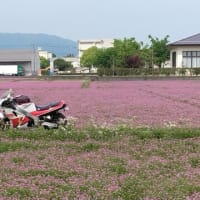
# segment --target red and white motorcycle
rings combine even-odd
[[[13,94],[13,90],[11,89],[7,91],[0,97],[0,127],[3,129],[8,128],[6,127],[19,128],[27,127],[42,126],[49,129],[61,127],[66,127],[67,123],[65,112],[68,108],[65,102],[66,101],[61,100],[57,102],[50,103],[47,105],[43,106],[39,106],[34,103],[30,101],[29,97],[22,95],[14,96]]]

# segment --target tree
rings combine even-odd
[[[97,54],[95,66],[99,68],[99,67],[110,68],[114,65],[115,52],[113,47],[105,49],[98,49]]]
[[[143,62],[145,67],[151,67],[152,65],[152,52],[148,45],[144,45],[146,46],[143,46],[140,53],[140,57],[142,61]]]
[[[160,67],[161,67],[164,62],[169,59],[169,50],[167,45],[169,36],[167,36],[163,39],[159,40],[158,38],[153,38],[152,36],[148,36],[151,42],[151,45],[145,45],[141,42],[137,42],[134,38],[124,38],[123,40],[117,39],[114,40],[113,47],[105,49],[99,49],[95,46],[92,47],[85,51],[82,56],[80,61],[82,66],[89,67],[89,68],[93,66],[98,68],[102,67],[106,68],[117,67],[139,67],[145,65],[145,67],[151,67],[154,63]]]
[[[144,63],[143,63],[138,55],[132,55],[134,56],[130,56],[126,58],[126,62],[128,67],[131,68],[138,68],[144,65]]]
[[[44,57],[42,55],[40,58],[40,65],[41,69],[45,69],[45,68],[49,67],[50,63],[50,61]]]
[[[123,40],[115,39],[114,42],[115,59],[115,64],[119,67],[123,67],[127,66],[126,59],[128,57],[134,55],[138,55],[140,54],[141,44],[136,41],[135,38],[128,38],[130,39],[124,38]]]
[[[90,68],[95,65],[97,57],[98,48],[95,46],[94,46],[90,48],[85,51],[84,51],[83,55],[82,55],[80,60],[81,66],[87,67]]]
[[[168,40],[169,36],[168,35],[166,36],[162,39],[154,38],[150,35],[149,36],[149,37],[151,44],[150,48],[152,53],[152,63],[153,63],[159,66],[160,69],[162,65],[162,64],[166,62],[170,57],[170,51],[167,45],[169,41]]]
[[[54,61],[55,68],[56,68],[60,71],[64,71],[68,69],[72,69],[73,67],[71,63],[69,62],[67,62],[63,59],[59,58]]]

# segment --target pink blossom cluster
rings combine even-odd
[[[200,122],[200,82],[197,80],[161,80],[117,81],[99,81],[91,82],[88,88],[81,88],[83,81],[81,80],[20,80],[11,79],[7,80],[5,79],[0,81],[0,93],[4,92],[7,89],[12,88],[15,92],[15,94],[21,94],[28,95],[36,104],[40,105],[55,101],[62,99],[66,101],[70,109],[68,115],[77,119],[76,123],[80,125],[91,123],[93,121],[99,124],[103,124],[130,123],[134,125],[151,126],[173,126],[199,126]]]

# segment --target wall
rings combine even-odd
[[[185,51],[200,51],[200,46],[173,46],[172,48],[171,46],[170,57],[170,62],[172,67],[172,52],[174,52],[175,50],[176,54],[176,68],[180,68],[184,67],[182,65],[182,52]]]
[[[43,58],[49,59],[53,57],[53,54],[50,52],[42,50],[38,50],[40,58],[41,57],[45,57]]]
[[[79,55],[78,53],[79,58],[81,57],[84,51],[94,46],[96,46],[98,48],[106,48],[113,47],[113,44],[114,40],[112,39],[95,39],[93,40],[80,40],[78,41],[78,45]]]

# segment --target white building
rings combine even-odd
[[[200,33],[183,39],[170,44],[169,46],[170,48],[170,58],[171,66],[175,68],[193,68],[200,67]]]
[[[78,57],[80,58],[85,50],[86,50],[94,46],[96,46],[98,48],[108,48],[113,47],[113,44],[114,40],[112,39],[91,39],[89,40],[79,40],[78,43],[78,51],[79,49]]]
[[[38,48],[39,55],[40,57],[44,57],[46,59],[51,59],[53,56],[54,55],[50,52],[43,50],[40,48]]]
[[[64,59],[66,62],[70,62],[73,66],[74,69],[75,67],[75,69],[80,67],[80,63],[79,58],[75,57],[64,57]]]

